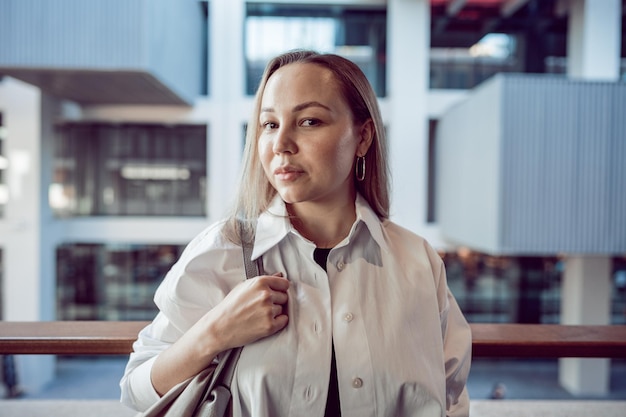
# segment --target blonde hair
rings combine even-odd
[[[240,233],[243,241],[252,241],[254,234],[254,226],[259,215],[266,210],[276,193],[265,174],[258,155],[259,118],[262,98],[268,80],[279,68],[294,63],[308,63],[323,66],[332,72],[340,86],[341,92],[352,112],[354,124],[359,125],[371,119],[374,126],[374,135],[372,143],[365,155],[366,175],[364,181],[355,181],[357,191],[362,195],[381,219],[386,219],[389,215],[389,174],[387,158],[387,147],[384,128],[376,95],[366,77],[357,65],[345,58],[334,54],[320,54],[312,51],[298,50],[285,53],[274,58],[267,64],[254,99],[254,108],[247,127],[243,163],[235,205],[224,232],[230,240],[240,243]]]

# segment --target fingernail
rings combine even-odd
[[[278,272],[273,274],[274,276],[283,277],[283,273],[282,272]]]

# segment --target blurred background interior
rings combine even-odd
[[[0,319],[15,321],[80,320],[150,320],[154,315],[153,292],[188,241],[207,225],[219,219],[230,203],[239,168],[247,120],[260,74],[269,58],[288,49],[306,48],[343,55],[360,65],[378,94],[388,133],[393,182],[392,219],[428,239],[445,260],[450,287],[470,322],[596,324],[626,324],[626,55],[623,0],[329,0],[259,2],[250,0],[1,0],[0,5]],[[621,360],[502,361],[476,360],[469,387],[473,396],[489,398],[493,384],[505,381],[507,396],[515,398],[626,398],[626,365]],[[22,397],[62,396],[115,398],[125,359],[20,356],[13,358]],[[92,389],[82,376],[91,374]]]

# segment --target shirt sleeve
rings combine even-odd
[[[467,390],[466,384],[470,369],[471,361],[471,352],[472,340],[470,328],[452,294],[448,289],[447,294],[449,306],[447,316],[447,322],[444,327],[445,328],[444,339],[444,352],[446,376],[446,408],[448,417],[465,417],[469,416],[469,396]]]
[[[446,416],[451,417],[469,417],[469,397],[466,385],[470,369],[472,341],[471,330],[454,297],[448,288],[444,263],[439,258],[439,287],[438,291],[440,302],[444,307],[440,313],[443,342],[446,378]]]
[[[138,411],[144,411],[161,398],[154,388],[151,381],[151,372],[152,366],[158,355],[172,344],[165,341],[166,338],[176,340],[180,335],[173,334],[178,332],[169,324],[165,315],[159,313],[152,323],[140,331],[137,339],[133,345],[133,351],[130,356],[123,376],[120,382],[121,396],[121,402],[127,406]]]
[[[190,242],[178,261],[172,267],[157,290],[154,299],[159,311],[154,320],[139,333],[120,383],[122,403],[136,410],[146,410],[160,398],[151,381],[151,370],[157,356],[173,344],[208,311],[221,301],[230,290],[246,276],[242,273],[241,251],[239,247],[222,239],[218,227],[211,227]]]

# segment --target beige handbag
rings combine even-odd
[[[135,417],[217,417],[232,416],[231,394],[230,389],[234,372],[242,347],[238,347],[225,352],[221,356],[218,364],[209,366],[194,377],[180,383],[171,389],[145,412],[140,413]],[[248,244],[243,244],[242,248],[247,279],[260,275],[260,259],[255,263],[251,261],[252,246]]]
[[[180,383],[171,389],[146,411],[137,415],[143,417],[220,417],[232,415],[232,410],[229,406],[231,398],[230,385],[236,364],[241,348],[237,348],[226,352],[217,365],[208,367],[194,377]]]

